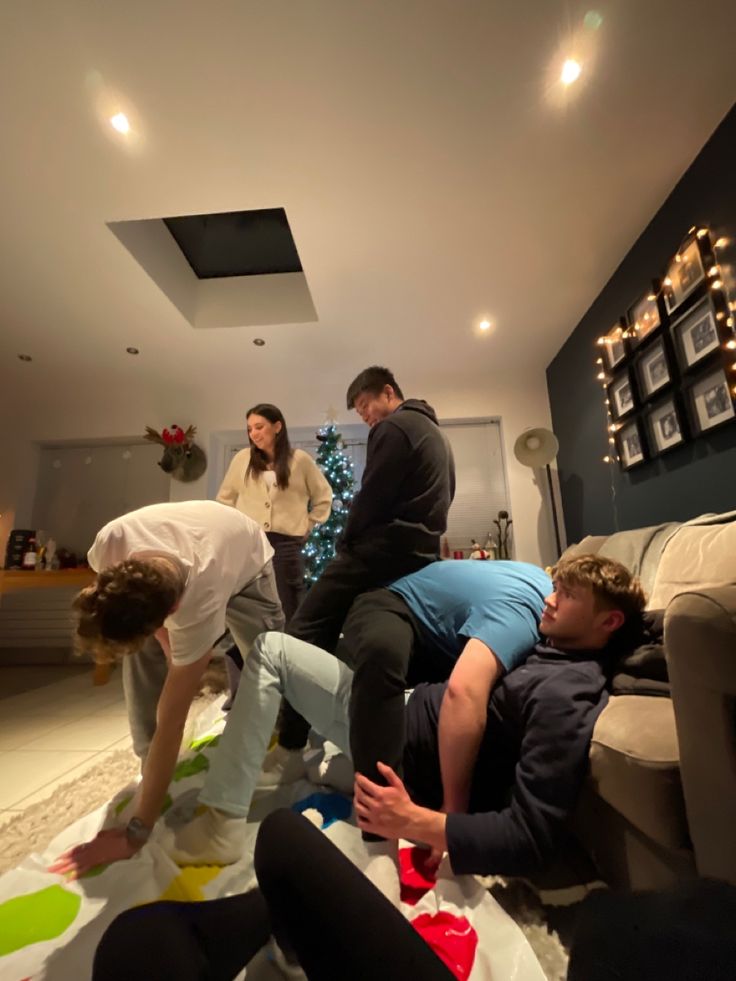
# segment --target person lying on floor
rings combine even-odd
[[[520,665],[539,639],[538,625],[551,584],[549,576],[536,565],[512,561],[497,562],[464,560],[434,563],[383,588],[366,592],[354,601],[344,625],[344,637],[335,654],[353,670],[349,712],[351,757],[356,770],[375,783],[386,784],[376,764],[380,761],[401,775],[405,736],[404,692],[421,681],[449,681],[439,715],[439,748],[444,790],[443,810],[466,811],[472,771],[485,724],[489,695],[500,676]],[[303,752],[276,747],[269,754],[267,768],[272,772],[280,761],[286,779],[303,774]]]
[[[302,978],[298,963],[310,981],[331,981],[348,976],[354,981],[402,981],[412,977],[427,981],[448,981],[468,975],[478,956],[471,943],[436,952],[407,919],[353,865],[324,834],[295,812],[280,810],[268,815],[257,832],[254,861],[259,887],[246,893],[202,902],[160,901],[133,908],[117,916],[105,931],[94,957],[92,981],[171,981],[232,981],[274,934],[279,946],[271,945],[273,959],[285,977]],[[662,978],[679,981],[729,981],[736,976],[736,887],[725,882],[705,879],[683,882],[665,891],[623,895],[597,890],[583,903],[571,944],[568,981],[610,981],[614,978],[641,981]]]
[[[101,831],[92,841],[70,849],[51,866],[50,871],[80,875],[99,864],[130,858],[145,844],[160,813],[176,765],[188,713],[215,645],[228,627],[243,654],[263,630],[282,628],[284,622],[272,568],[273,549],[256,521],[222,504],[208,500],[150,505],[111,521],[99,532],[88,556],[90,566],[98,573],[96,582],[80,592],[75,601],[78,648],[105,662],[122,658],[123,682],[134,748],[143,762],[142,781],[136,796],[135,813],[126,827]]]
[[[356,772],[354,805],[360,829],[385,838],[414,840],[448,854],[453,873],[527,875],[545,862],[553,850],[561,828],[574,807],[587,769],[589,746],[595,722],[607,702],[606,679],[612,639],[623,626],[639,619],[646,600],[639,583],[622,564],[595,555],[561,562],[554,572],[554,589],[547,598],[539,629],[546,642],[537,645],[524,664],[501,678],[490,696],[484,730],[472,772],[467,807],[445,814],[439,724],[447,684],[419,684],[406,702],[406,741],[403,756],[404,782],[389,765],[377,764],[386,787]],[[353,674],[346,665],[291,637],[272,632],[258,638],[246,667],[248,678],[235,703],[199,798],[207,809],[177,832],[169,850],[180,864],[227,864],[240,858],[251,797],[283,694],[310,722],[315,730],[348,754],[350,750],[349,705]]]

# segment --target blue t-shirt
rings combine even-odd
[[[477,638],[491,649],[507,671],[517,666],[534,647],[539,638],[538,629],[545,598],[552,590],[551,578],[541,569],[531,564],[513,561],[471,560],[450,560],[436,562],[391,584],[388,588],[402,596],[432,643],[453,660],[457,659],[468,639]]]

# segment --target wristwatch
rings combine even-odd
[[[150,836],[152,829],[146,825],[139,817],[133,817],[128,822],[125,829],[126,837],[131,844],[137,846],[141,846],[146,843]]]

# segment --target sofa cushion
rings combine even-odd
[[[607,541],[609,536],[605,535],[599,536],[592,536],[590,535],[583,538],[580,542],[574,543],[566,548],[560,557],[560,561],[572,559],[582,555],[597,554],[602,546]]]
[[[628,568],[630,572],[639,578],[644,591],[648,596],[652,591],[656,574],[662,552],[667,542],[678,527],[677,523],[666,523],[660,525],[645,527],[612,534],[600,548],[600,555],[620,562]],[[652,603],[649,608],[654,608]]]
[[[594,790],[611,806],[642,832],[665,847],[680,848],[689,846],[688,831],[679,768],[679,753],[672,702],[666,698],[635,695],[611,696],[607,706],[599,717],[594,730],[590,753],[590,782]]]
[[[701,519],[681,526],[669,540],[662,554],[649,603],[651,608],[665,608],[674,597],[686,591],[724,585],[736,582],[736,521],[724,515],[721,523],[715,523],[719,518]]]

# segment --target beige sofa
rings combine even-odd
[[[649,596],[649,609],[665,609],[664,640],[672,697],[613,695],[595,727],[590,756],[590,773],[573,823],[575,831],[605,882],[627,888],[662,887],[680,878],[696,875],[716,876],[736,884],[736,514],[703,517],[687,523],[584,539],[565,555],[599,552],[621,560],[640,575]]]

